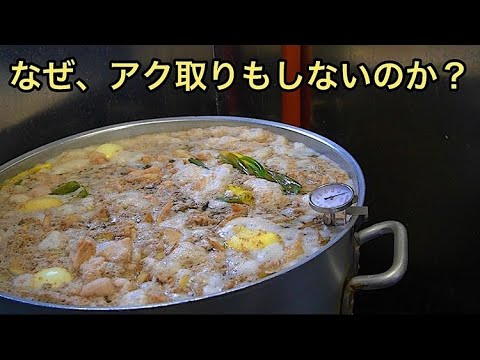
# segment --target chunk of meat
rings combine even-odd
[[[113,283],[116,287],[121,288],[127,285],[129,285],[130,281],[124,278],[116,278],[113,282]]]
[[[300,235],[295,241],[293,245],[285,249],[285,261],[289,262],[294,260],[300,256],[304,254],[303,243],[303,237],[304,237],[301,233]]]
[[[180,230],[173,228],[167,227],[162,230],[161,235],[161,240],[163,241],[164,245],[165,254],[167,254],[167,255],[173,251],[177,245],[182,235],[181,231],[178,231]]]
[[[97,256],[91,258],[87,261],[82,264],[80,268],[81,275],[83,280],[87,282],[91,281],[102,276],[105,265],[105,260],[102,256]]]
[[[95,218],[104,222],[106,222],[110,220],[110,214],[107,208],[103,207],[95,214]]]
[[[206,161],[212,158],[212,155],[208,153],[198,153],[196,156],[196,158],[202,161]]]
[[[251,178],[244,182],[244,185],[252,189],[256,203],[257,210],[261,209],[265,211],[272,211],[272,209],[282,209],[289,205],[290,199],[284,194],[283,194],[281,186],[279,184],[262,179],[255,178]]]
[[[202,227],[212,225],[217,223],[218,222],[214,219],[210,217],[206,213],[202,213],[200,214],[193,214],[189,216],[186,222],[186,226],[189,227]]]
[[[86,238],[80,238],[71,249],[69,253],[69,265],[70,269],[75,271],[78,270],[83,263],[95,255],[96,251],[96,243],[92,239]]]
[[[227,223],[232,220],[236,218],[245,216],[248,214],[249,208],[247,205],[233,203],[235,204],[231,204],[231,206],[232,212],[227,215],[224,220],[223,220],[216,226],[220,227],[224,226]]]
[[[161,290],[157,289],[149,289],[146,291],[146,295],[149,303],[158,303],[167,302],[169,299]]]
[[[136,231],[136,226],[132,223],[131,223],[124,226],[123,231],[124,236],[132,239],[132,240],[136,238],[137,230]]]
[[[151,213],[152,212],[147,212],[145,216],[144,221],[147,223],[153,223],[153,217]]]
[[[38,245],[38,249],[42,251],[59,250],[63,248],[66,244],[67,240],[67,236],[62,232],[56,231],[51,231]]]
[[[170,255],[170,259],[178,262],[185,268],[189,268],[197,265],[205,261],[207,257],[207,251],[201,247],[193,244],[189,242],[182,242],[174,249]]]
[[[157,222],[162,222],[170,216],[173,203],[174,202],[170,201],[159,211],[157,218]]]
[[[161,177],[161,169],[157,167],[149,167],[151,168],[143,169],[135,169],[129,172],[124,178],[127,182],[134,183],[144,182],[149,181],[155,181],[160,179]]]
[[[213,239],[209,238],[208,241],[209,244],[214,248],[219,251],[225,251],[225,247],[220,243],[218,237],[217,239]]]
[[[63,232],[64,231],[68,229],[71,228],[80,223],[81,219],[81,216],[77,214],[70,214],[65,218],[61,220],[60,224],[60,228]]]
[[[149,164],[154,160],[152,156],[147,155],[143,155],[142,157],[141,155],[140,162],[144,164]]]
[[[192,189],[198,191],[200,191],[206,187],[209,181],[209,179],[205,177],[206,178],[202,178],[196,181],[192,184]]]
[[[85,297],[94,296],[109,296],[115,293],[116,289],[111,279],[107,278],[100,278],[90,282],[83,286],[80,295]]]
[[[108,261],[115,262],[127,262],[131,261],[132,254],[133,248],[133,243],[132,239],[128,237],[118,241],[112,241],[104,242],[100,251],[99,250],[99,255],[103,257]]]

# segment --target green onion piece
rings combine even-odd
[[[80,198],[84,198],[88,196],[89,194],[87,190],[86,191],[85,187],[82,187],[81,191],[77,194],[77,197]]]
[[[200,160],[195,158],[190,158],[187,160],[191,163],[204,168],[206,169],[210,169]]]
[[[293,179],[287,176],[274,171],[268,170],[269,175],[272,177],[274,181],[281,185],[281,186],[285,193],[290,194],[297,194],[301,191],[302,187],[302,185]]]
[[[302,185],[295,180],[287,176],[268,169],[254,159],[250,157],[241,154],[223,151],[220,154],[223,161],[238,169],[247,175],[254,175],[259,178],[278,183],[286,194],[297,194],[301,191]]]
[[[228,152],[222,151],[220,154],[223,161],[227,163],[232,165],[233,167],[238,169],[247,175],[253,175],[253,173],[251,174],[248,168],[245,167],[239,160],[236,154]]]
[[[54,190],[53,190],[51,194],[54,195],[65,195],[73,192],[79,189],[82,186],[76,181],[71,181],[61,185]]]

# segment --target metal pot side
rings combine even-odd
[[[359,219],[355,215],[350,222],[337,233],[327,246],[293,266],[257,282],[210,296],[164,304],[147,305],[130,308],[105,308],[79,307],[42,303],[14,297],[7,294],[0,294],[0,313],[106,313],[179,313],[186,314],[206,313],[210,314],[245,313],[287,313],[291,314],[312,313],[351,313],[355,286],[348,286],[357,271],[359,243],[355,239],[354,225]],[[222,125],[229,126],[247,125],[264,128],[270,131],[284,136],[291,141],[300,142],[335,161],[348,172],[353,181],[355,190],[358,196],[358,205],[363,205],[365,194],[365,180],[359,165],[347,151],[333,142],[319,135],[306,130],[281,123],[248,118],[216,116],[166,118],[137,121],[96,129],[62,139],[31,151],[7,163],[0,167],[0,182],[13,176],[68,149],[77,148],[132,136],[157,132],[167,132]],[[400,260],[400,268],[395,274],[395,282],[401,278],[406,269],[406,234]],[[371,235],[366,241],[377,236]]]

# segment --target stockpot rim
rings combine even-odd
[[[110,132],[121,131],[153,124],[192,122],[210,122],[214,124],[202,126],[214,126],[216,122],[220,126],[237,126],[248,125],[252,126],[259,125],[265,129],[278,128],[296,133],[319,142],[335,151],[349,163],[357,179],[358,200],[357,205],[362,206],[364,202],[366,187],[364,176],[359,164],[351,154],[340,145],[321,135],[305,129],[284,123],[260,119],[244,117],[211,115],[203,116],[187,116],[169,117],[138,120],[92,129],[57,140],[32,150],[9,161],[0,167],[0,176],[4,172],[39,154],[49,151],[60,145],[67,145],[78,141]],[[162,307],[168,307],[223,296],[257,286],[281,276],[299,267],[321,255],[343,238],[352,228],[358,220],[358,216],[354,215],[347,225],[329,241],[327,245],[301,260],[297,263],[265,278],[224,291],[194,298],[181,299],[163,303],[128,306],[100,307],[77,306],[43,302],[15,296],[0,292],[0,297],[21,303],[55,309],[89,311],[103,311],[144,310]]]

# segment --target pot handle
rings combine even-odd
[[[390,268],[386,271],[382,273],[373,275],[362,275],[353,277],[347,284],[353,290],[372,290],[385,288],[394,285],[402,279],[406,271],[408,263],[408,248],[407,231],[404,225],[396,221],[384,221],[362,230],[356,234],[356,240],[360,246],[373,239],[383,235],[393,233],[394,237],[394,247],[393,262]]]
[[[343,308],[343,312],[350,313],[353,308],[353,295],[356,290],[372,290],[385,288],[394,285],[402,279],[406,271],[408,263],[408,248],[407,231],[404,225],[396,221],[384,221],[369,227],[360,231],[354,235],[359,246],[360,246],[373,239],[385,234],[393,233],[394,237],[394,247],[393,262],[390,268],[383,273],[371,275],[361,275],[351,278],[347,283],[344,294]]]
[[[361,275],[353,277],[346,285],[354,290],[369,290],[382,289],[394,285],[401,280],[407,270],[408,260],[408,251],[407,228],[397,221],[384,221],[371,226],[356,233],[355,237],[359,246],[361,246],[371,240],[383,235],[393,233],[393,263],[388,270],[380,274],[370,275]]]

